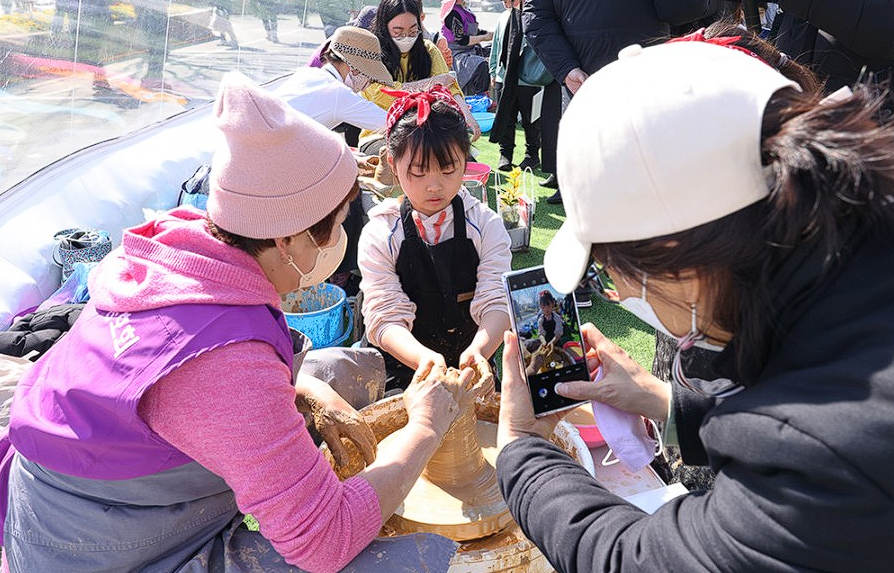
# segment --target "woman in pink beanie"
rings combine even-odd
[[[227,142],[214,156],[207,215],[182,207],[125,232],[121,247],[106,258],[91,278],[91,300],[69,334],[41,359],[18,386],[0,471],[0,516],[5,516],[3,571],[281,572],[388,571],[418,566],[428,571],[446,571],[457,544],[434,534],[372,541],[421,472],[460,408],[435,372],[414,382],[403,396],[410,420],[389,448],[377,451],[374,436],[353,408],[326,383],[315,377],[310,363],[332,363],[351,351],[327,350],[327,358],[304,357],[308,340],[287,328],[279,303],[280,294],[321,282],[339,264],[346,240],[340,224],[349,201],[357,194],[356,164],[345,142],[238,74],[225,75],[216,104],[217,122]],[[341,483],[309,436],[302,412],[310,413],[337,460],[345,455],[341,439],[352,441],[365,457],[367,469]],[[354,361],[335,371],[383,369],[380,357],[354,353]],[[248,531],[243,513],[252,513],[261,531]]]

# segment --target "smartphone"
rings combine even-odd
[[[579,317],[573,294],[563,295],[553,288],[547,280],[543,266],[539,266],[505,273],[501,277],[509,302],[512,327],[517,336],[519,350],[524,366],[524,373],[537,417],[572,408],[584,402],[563,397],[555,392],[554,387],[559,382],[588,379],[586,360],[586,350],[581,333]]]

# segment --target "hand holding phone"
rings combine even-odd
[[[589,376],[586,362],[586,348],[581,334],[580,323],[573,294],[563,295],[550,286],[542,266],[505,273],[502,278],[509,302],[512,326],[517,338],[519,354],[524,365],[523,370],[536,416],[540,416],[574,407],[583,401],[563,397],[555,392],[555,385],[560,382],[589,380]]]

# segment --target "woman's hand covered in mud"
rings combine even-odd
[[[501,448],[520,437],[532,435],[546,437],[551,435],[560,418],[558,414],[552,414],[538,418],[534,416],[533,404],[522,370],[516,335],[507,331],[504,336],[502,392],[499,418],[498,437],[498,447]]]
[[[376,459],[376,447],[377,443],[373,432],[357,411],[352,408],[346,401],[327,385],[328,392],[324,390],[318,391],[312,396],[304,396],[317,430],[326,442],[333,457],[338,465],[342,466],[348,463],[348,455],[341,440],[343,438],[353,442],[361,453],[367,466]]]
[[[446,375],[446,369],[441,366],[434,366],[425,371],[418,370],[410,384],[403,394],[404,403],[408,414],[409,422],[419,424],[433,431],[440,437],[444,435],[458,416],[461,406],[454,394],[444,382]],[[465,377],[471,377],[471,370],[464,370]]]
[[[587,363],[591,379],[595,378],[598,368],[602,367],[602,378],[595,383],[586,381],[560,383],[556,388],[557,393],[568,398],[579,400],[595,400],[625,411],[637,414],[658,421],[666,422],[671,396],[670,384],[666,383],[654,376],[639,365],[622,349],[607,338],[593,325],[589,323],[582,326],[582,333],[587,351]]]

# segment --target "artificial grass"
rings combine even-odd
[[[592,322],[608,337],[625,350],[635,360],[647,370],[651,370],[655,347],[654,330],[633,315],[616,305],[609,304],[594,296],[593,307],[578,309],[582,322]],[[553,194],[554,190],[541,187],[538,183],[547,176],[536,169],[533,174],[537,200],[530,249],[526,252],[514,253],[512,263],[513,269],[542,265],[544,253],[552,238],[565,219],[564,208],[560,205],[552,205],[546,202],[546,198]],[[494,208],[495,194],[493,188],[496,177],[496,166],[499,160],[499,150],[497,144],[488,141],[489,134],[483,134],[481,138],[473,144],[477,151],[476,161],[491,166],[493,170],[488,185],[489,204]],[[514,163],[521,161],[524,153],[524,138],[522,130],[517,128]],[[499,173],[500,182],[505,181],[505,173]],[[530,178],[530,173],[524,176]]]

